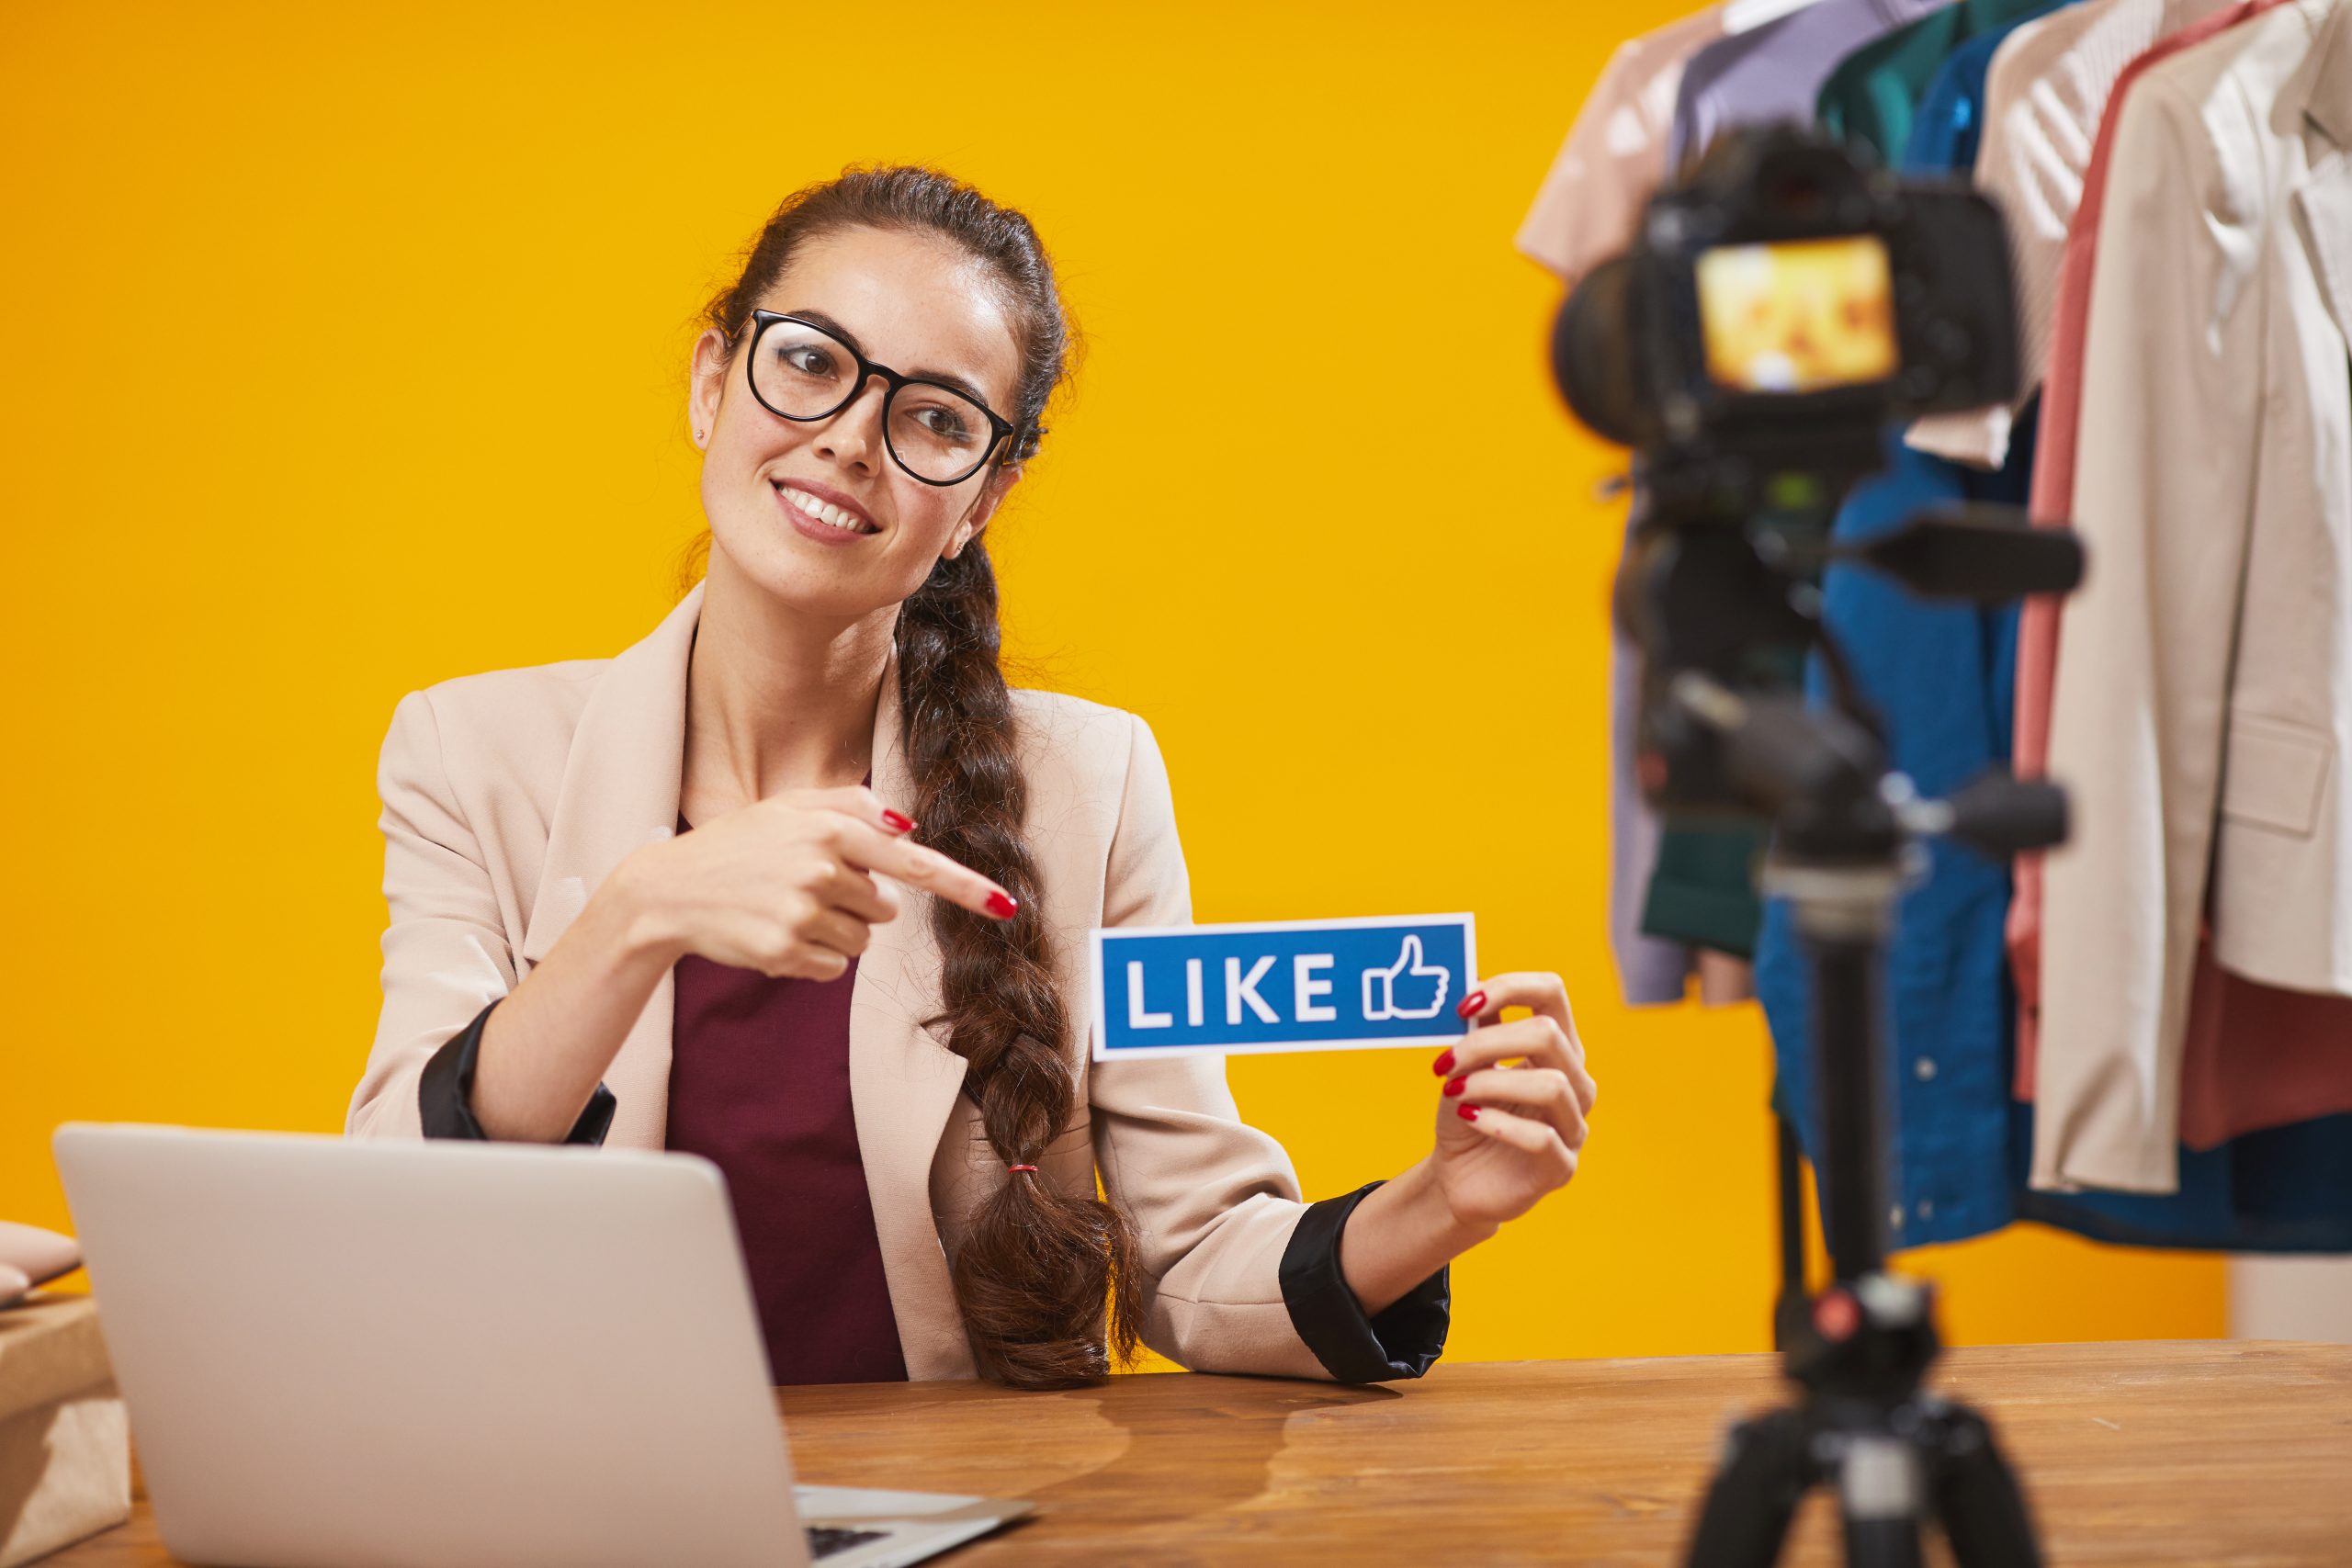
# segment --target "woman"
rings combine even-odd
[[[1439,1059],[1435,1149],[1398,1179],[1307,1205],[1280,1145],[1239,1122],[1216,1058],[1092,1064],[1082,1027],[1084,933],[1094,925],[1189,923],[1191,900],[1163,761],[1148,726],[1124,710],[1004,683],[985,528],[1035,449],[1071,344],[1049,262],[1027,220],[932,170],[855,170],[786,199],[705,317],[688,400],[710,528],[707,571],[652,633],[620,655],[455,678],[401,699],[379,767],[388,857],[383,1015],[347,1123],[350,1135],[483,1137],[693,1150],[726,1173],[776,1382],[986,1376],[1027,1388],[1094,1382],[1145,1343],[1191,1368],[1363,1381],[1418,1375],[1437,1357],[1448,1318],[1447,1261],[1572,1177],[1595,1093],[1556,975],[1498,975],[1462,1004],[1477,1027]]]

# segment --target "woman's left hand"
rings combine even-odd
[[[1472,1030],[1434,1065],[1447,1082],[1440,1096],[1435,1151],[1430,1163],[1449,1211],[1464,1225],[1492,1225],[1516,1217],[1574,1178],[1597,1092],[1558,974],[1525,972],[1493,976],[1456,1009],[1472,1021]],[[1530,1007],[1532,1016],[1507,1023],[1497,1021],[1503,1008]]]

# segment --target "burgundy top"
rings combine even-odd
[[[771,977],[690,954],[677,962],[666,1146],[711,1158],[725,1176],[765,1341],[772,1382],[778,1384],[906,1380],[851,1107],[848,1027],[857,961],[832,981]],[[681,813],[677,832],[692,830]]]

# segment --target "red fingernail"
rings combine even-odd
[[[1436,1076],[1445,1077],[1451,1073],[1455,1062],[1454,1052],[1449,1048],[1434,1062],[1432,1069]]]
[[[911,831],[916,824],[909,818],[894,809],[885,808],[881,814],[887,825],[896,831],[904,832]]]
[[[1480,1108],[1475,1105],[1466,1104],[1459,1107],[1457,1112],[1462,1120],[1476,1122]]]
[[[1457,1008],[1457,1015],[1466,1020],[1482,1010],[1487,1000],[1484,990],[1479,990],[1464,998]]]
[[[1443,1094],[1448,1097],[1456,1097],[1462,1093],[1466,1080],[1466,1075],[1450,1078],[1443,1087]]]
[[[1001,919],[1009,919],[1016,913],[1018,907],[1014,900],[1001,891],[991,891],[987,901],[987,908],[991,915]]]

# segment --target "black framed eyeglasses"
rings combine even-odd
[[[886,381],[883,434],[890,456],[906,473],[929,486],[953,486],[976,474],[1007,437],[1016,437],[1007,449],[1007,462],[1032,456],[1043,425],[1023,429],[992,411],[968,389],[934,379],[908,376],[874,362],[826,327],[795,315],[759,310],[753,311],[750,347],[745,355],[747,383],[760,406],[786,420],[804,423],[825,419],[853,402],[875,376]]]

